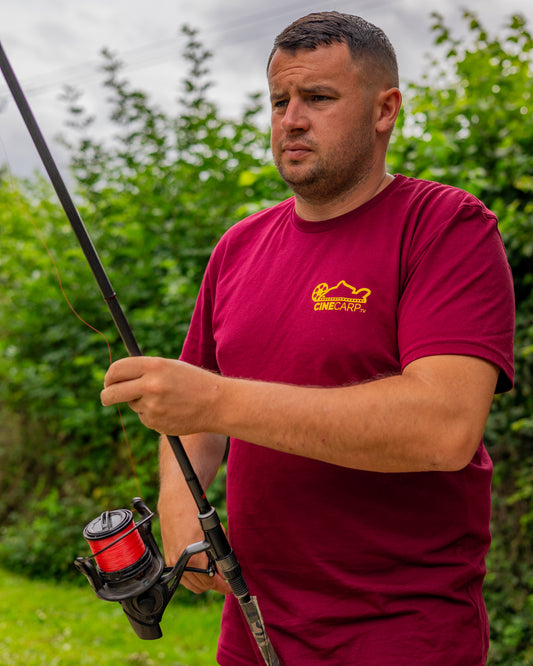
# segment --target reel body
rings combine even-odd
[[[78,570],[85,575],[97,596],[103,600],[119,602],[138,637],[147,641],[162,637],[160,622],[165,609],[177,588],[189,560],[195,554],[209,551],[211,545],[205,541],[192,544],[186,548],[173,568],[166,568],[163,557],[151,530],[152,513],[140,497],[131,502],[143,520],[134,525],[131,511],[124,509],[105,512],[86,526],[83,533],[94,555],[87,557],[78,557],[74,563]],[[214,576],[214,566],[209,553],[209,568],[203,572]]]

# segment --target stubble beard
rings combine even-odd
[[[316,205],[342,200],[364,183],[371,172],[374,160],[372,137],[369,131],[364,132],[359,131],[347,146],[343,145],[323,156],[314,144],[307,142],[313,151],[314,163],[309,165],[295,163],[286,167],[279,155],[275,161],[280,176],[296,195],[303,200]]]

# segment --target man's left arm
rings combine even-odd
[[[166,434],[189,434],[199,432],[217,432],[273,449],[351,468],[379,472],[452,471],[467,466],[479,446],[494,393],[499,371],[494,364],[474,356],[440,355],[419,358],[408,365],[401,374],[350,386],[335,388],[314,388],[223,377],[179,361],[147,357],[123,359],[113,364],[106,375],[102,401],[104,405],[127,401],[146,426]]]

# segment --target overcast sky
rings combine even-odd
[[[461,17],[463,7],[474,11],[489,30],[499,33],[512,14],[521,13],[527,18],[530,32],[533,28],[533,0],[356,0],[340,0],[327,3],[300,0],[130,0],[0,0],[0,39],[60,168],[64,168],[65,157],[53,139],[61,131],[66,116],[58,97],[65,84],[75,85],[85,91],[84,101],[89,109],[102,116],[101,76],[97,71],[100,50],[105,46],[118,53],[127,66],[124,72],[130,81],[150,94],[161,105],[173,105],[186,66],[180,56],[185,41],[178,32],[184,23],[199,29],[201,41],[215,54],[210,64],[215,85],[210,94],[227,115],[241,110],[248,93],[266,90],[265,64],[274,36],[293,20],[312,11],[335,9],[360,15],[383,28],[396,48],[403,81],[419,80],[425,56],[431,49],[430,12],[439,11],[459,35],[466,33]],[[39,159],[0,75],[0,164],[7,161],[15,175],[30,175],[39,165]]]

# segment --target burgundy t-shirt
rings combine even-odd
[[[498,391],[509,390],[513,377],[513,296],[511,275],[494,215],[472,196],[460,190],[398,175],[384,191],[356,210],[325,222],[309,222],[296,217],[293,198],[235,224],[222,238],[210,259],[181,359],[231,376],[314,386],[339,386],[401,371],[419,357],[442,354],[472,355],[488,360],[500,368]],[[229,537],[252,593],[257,595],[269,636],[284,666],[344,665],[385,666],[475,666],[485,663],[488,645],[488,623],[481,589],[485,570],[484,559],[489,543],[491,461],[482,443],[470,464],[461,471],[389,474],[353,470],[232,440],[229,454],[227,490]],[[234,598],[226,598],[218,658],[223,666],[263,664]]]

